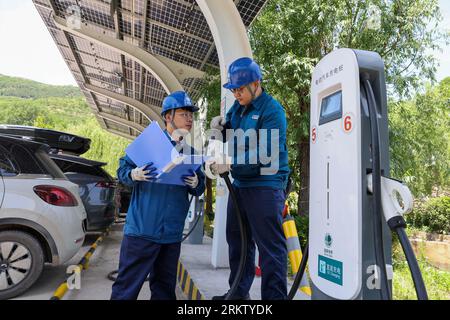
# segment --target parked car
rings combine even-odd
[[[116,179],[116,202],[118,215],[124,215],[127,213],[131,199],[132,192],[132,188],[122,183]]]
[[[87,231],[97,231],[105,229],[114,221],[115,215],[115,203],[114,199],[116,183],[112,177],[102,168],[107,163],[90,160],[80,157],[80,155],[88,151],[90,147],[91,139],[63,132],[47,129],[27,126],[9,125],[0,125],[0,133],[29,140],[36,141],[48,144],[50,147],[49,153],[51,158],[63,172],[70,181],[79,185],[79,193],[87,213]]]
[[[48,154],[50,148],[46,145],[21,139],[0,135],[0,299],[7,299],[24,293],[39,278],[45,262],[54,265],[60,265],[72,258],[79,250],[83,243],[85,237],[86,213],[78,192],[78,186],[68,180],[64,174],[50,158]]]
[[[93,231],[105,229],[114,222],[115,214],[115,206],[114,199],[116,183],[114,179],[102,168],[106,163],[86,159],[81,157],[61,154],[49,154],[50,157],[64,173],[69,180],[75,183],[79,186],[79,193],[87,213],[87,231]]]
[[[50,153],[58,153],[60,150],[67,154],[80,155],[88,151],[90,148],[91,139],[59,131],[29,126],[12,125],[0,124],[0,134],[21,138],[38,142],[44,143],[50,146]]]

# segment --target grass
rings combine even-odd
[[[405,258],[398,239],[394,235],[393,240],[393,266],[394,270],[393,289],[393,298],[396,300],[416,300],[417,298],[413,282],[408,265]],[[427,262],[422,251],[417,256],[419,265],[428,295],[429,300],[450,300],[450,272],[438,269]],[[412,228],[408,228],[407,231],[409,237],[416,229]]]
[[[450,300],[450,272],[440,270],[432,266],[424,260],[419,259],[419,264],[428,294],[429,300]],[[397,261],[394,265],[393,297],[396,300],[415,300],[417,299],[412,278],[406,261]]]

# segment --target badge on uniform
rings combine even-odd
[[[258,115],[254,114],[256,115],[252,115],[252,119],[254,120],[258,120],[259,116],[260,115]]]

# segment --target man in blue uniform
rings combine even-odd
[[[117,171],[118,178],[123,183],[133,187],[132,195],[124,229],[124,236],[121,246],[118,276],[112,287],[111,300],[132,300],[136,299],[145,280],[148,275],[152,300],[169,300],[176,299],[175,293],[177,268],[185,219],[189,208],[188,194],[199,197],[205,190],[204,175],[200,168],[190,176],[184,177],[185,186],[154,183],[156,169],[150,164],[138,168],[127,155],[120,159],[120,166]],[[175,91],[163,100],[162,115],[166,123],[166,135],[179,152],[188,149],[194,154],[193,148],[180,148],[183,137],[177,133],[183,130],[187,132],[192,128],[193,118],[193,112],[198,111],[198,107],[194,106],[187,94],[182,91]]]
[[[235,133],[230,148],[234,148],[231,170],[231,174],[234,179],[233,187],[237,197],[238,204],[246,222],[249,242],[244,274],[236,293],[231,299],[249,299],[249,291],[255,275],[255,241],[260,254],[262,278],[261,297],[266,300],[282,300],[287,298],[287,255],[286,242],[282,228],[282,212],[285,201],[285,192],[289,173],[286,134],[287,125],[284,109],[279,102],[265,92],[261,85],[262,76],[259,66],[252,59],[246,57],[235,60],[228,68],[228,82],[223,86],[232,91],[236,100],[224,118],[219,115],[211,120],[211,128],[221,131],[225,138],[227,129],[233,129]],[[229,281],[230,287],[236,276],[240,259],[240,244],[241,238],[234,205],[230,197],[228,201],[226,235],[229,248],[230,277]],[[246,133],[255,132],[257,143],[253,146],[247,144],[245,139],[238,140],[236,132],[240,128]],[[222,164],[212,164],[210,169],[217,174],[221,174],[229,170],[229,166]],[[272,162],[263,161],[261,150],[265,150],[270,157]],[[213,297],[218,300],[224,299],[226,295]],[[249,161],[256,155],[256,162]],[[267,128],[266,134],[261,133]]]

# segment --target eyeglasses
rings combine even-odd
[[[230,91],[234,94],[240,93],[239,94],[243,93],[243,92],[246,87],[247,86],[240,86],[242,87],[230,89]]]
[[[185,118],[186,119],[190,119],[192,120],[194,118],[193,113],[183,112],[181,113],[176,113],[176,115],[179,115]]]

